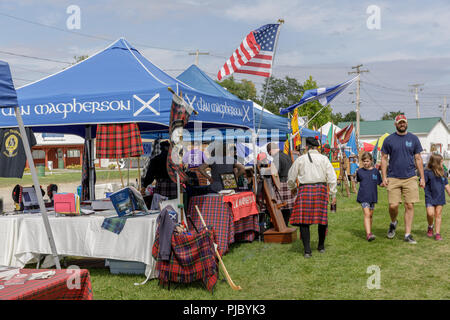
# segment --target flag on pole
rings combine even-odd
[[[336,137],[339,141],[339,143],[344,144],[345,144],[349,141],[351,134],[353,130],[353,123],[351,123],[351,124],[340,130],[336,133]]]
[[[377,162],[378,148],[378,143],[380,138],[378,138],[374,148],[372,152],[373,160],[373,161],[374,166]]]
[[[309,102],[315,101],[319,101],[323,107],[324,106],[328,105],[335,97],[341,93],[350,85],[356,80],[358,76],[357,76],[352,79],[333,87],[324,88],[326,87],[312,89],[305,91],[300,101],[297,103],[286,108],[280,110],[281,115],[285,114],[300,106]]]
[[[220,70],[217,75],[219,81],[225,76],[230,75],[235,72],[248,74],[265,77],[270,77],[272,70],[272,64],[276,41],[280,24],[267,24],[249,33],[244,39],[238,48],[233,53]]]
[[[333,123],[331,123],[327,137],[327,143],[330,147],[331,148],[329,149],[333,148]],[[332,153],[330,149],[329,157],[330,161],[332,160]]]
[[[301,139],[299,131],[298,118],[298,112],[296,108],[291,119],[291,123],[293,138],[293,146],[295,150],[300,144],[301,146]]]

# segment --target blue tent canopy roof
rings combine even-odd
[[[182,94],[186,101],[192,104],[199,114],[191,116],[190,121],[201,121],[204,127],[230,127],[251,128],[253,124],[253,107],[250,102],[231,99],[198,91],[167,74],[143,56],[123,38],[121,38],[103,50],[76,64],[57,73],[17,89],[18,102],[21,107],[23,119],[26,126],[32,126],[35,132],[72,133],[84,136],[84,127],[89,124],[94,125],[99,124],[137,122],[142,131],[168,130],[172,95],[168,90],[168,86]],[[0,112],[0,127],[9,127],[13,122],[13,110]]]
[[[12,79],[9,64],[3,61],[0,61],[0,108],[9,107],[14,107],[18,106],[17,96]]]
[[[217,83],[203,71],[195,65],[192,65],[176,78],[185,83],[198,90],[214,95],[219,95],[231,99],[239,100],[239,98],[234,95]],[[279,129],[279,139],[286,137],[286,134],[291,132],[289,123],[289,119],[275,115],[265,110],[261,116],[261,109],[254,108],[254,127],[256,130],[260,128],[268,130],[273,129]],[[258,126],[262,115],[261,127]]]

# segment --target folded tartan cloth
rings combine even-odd
[[[115,217],[105,218],[102,224],[101,228],[113,232],[117,234],[120,234],[124,227],[126,223],[127,219],[146,215],[150,214],[151,213],[147,213],[141,212],[143,213],[139,213],[139,215],[128,215],[120,217],[116,216]]]

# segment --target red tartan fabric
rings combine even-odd
[[[328,223],[327,215],[328,197],[327,186],[318,184],[314,185],[300,185],[294,207],[291,214],[289,222],[291,225],[308,224],[318,224],[327,225]]]
[[[221,256],[228,252],[230,244],[240,240],[253,241],[255,237],[259,232],[258,215],[252,215],[234,222],[231,208],[228,203],[223,202],[223,196],[219,195],[215,196],[204,195],[202,196],[191,197],[189,205],[188,212],[191,216],[193,223],[198,227],[203,225],[194,206],[197,205],[207,225],[213,225],[215,237],[217,240],[218,250]],[[193,227],[188,219],[189,228]]]
[[[287,182],[281,182],[280,185],[280,190],[276,190],[275,192],[276,200],[280,203],[281,203],[285,202],[287,205],[281,208],[282,210],[287,209],[291,209],[294,207],[295,199],[296,197],[292,195],[291,191],[288,187],[288,186]]]
[[[199,185],[202,186],[208,185],[207,178],[203,176],[200,172],[198,168],[200,167],[193,167],[188,169],[191,171],[196,173],[195,174],[197,175],[199,181]]]
[[[0,300],[93,300],[93,295],[89,271],[85,269],[78,270],[80,278],[79,289],[75,286],[75,277],[76,276],[75,270],[62,269],[60,270],[53,270],[57,273],[52,277],[48,279],[36,280],[28,280],[22,285],[16,285],[4,286],[4,288],[0,290]],[[46,269],[21,269],[19,273],[32,273],[46,271]],[[1,280],[0,285],[4,285],[5,280]],[[75,288],[69,289],[69,288],[68,284],[73,286]]]
[[[188,181],[188,177],[183,167],[183,163],[180,161],[177,165],[172,159],[172,143],[169,148],[166,165],[167,169],[167,172],[171,180],[176,184],[177,182],[177,173],[179,176],[181,185],[182,184],[186,184]]]
[[[142,143],[139,127],[136,123],[127,123],[125,124],[116,124],[98,125],[96,135],[96,158],[99,159],[103,158],[110,159],[117,159],[133,157],[138,157],[144,153]]]
[[[177,184],[172,182],[171,180],[165,179],[157,179],[155,187],[154,192],[164,196],[168,197],[168,199],[173,199],[177,198]]]
[[[171,256],[169,261],[165,261],[157,260],[159,249],[159,228],[158,228],[152,250],[152,255],[157,262],[155,267],[159,274],[158,277],[161,283],[175,282],[180,283],[190,283],[198,280],[202,280],[208,291],[212,290],[217,281],[218,266],[215,258],[213,232],[209,230],[200,229],[198,234],[194,233],[190,235],[186,234],[179,234],[173,233],[171,242],[172,246]]]

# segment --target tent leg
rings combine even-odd
[[[38,179],[28,139],[25,129],[21,114],[19,107],[15,107],[15,111],[18,124],[23,143],[24,148],[29,165],[31,174],[39,205],[42,216],[43,222],[45,227],[51,250],[54,261],[57,269],[61,269],[55,243],[50,224],[48,219],[47,210],[45,206]]]
[[[95,166],[93,162],[94,156],[93,140],[92,139],[91,125],[87,125],[85,128],[85,140],[87,140],[88,150],[87,149],[88,155],[88,164],[89,186],[89,200],[95,200],[95,180],[94,176],[95,172]]]

